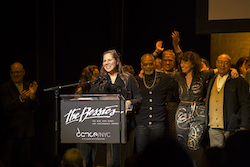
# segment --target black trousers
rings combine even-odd
[[[186,148],[189,150],[198,150],[200,146],[200,144],[204,134],[205,118],[205,106],[203,103],[187,102],[180,102],[180,103],[177,110],[175,119],[176,123],[176,131],[179,143],[180,143]]]
[[[30,137],[24,136],[21,138],[7,138],[4,145],[3,156],[3,161],[5,165],[10,166],[21,164],[28,162],[30,162],[31,158],[31,152],[32,138]]]

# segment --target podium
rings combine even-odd
[[[119,94],[82,94],[80,95],[60,95],[61,99],[61,112],[60,116],[61,124],[61,143],[126,143],[126,124],[125,105],[125,101],[124,97]]]

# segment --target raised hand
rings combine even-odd
[[[171,35],[172,39],[172,43],[175,44],[179,44],[180,38],[179,32],[177,31],[173,31]]]
[[[172,39],[172,44],[174,48],[175,52],[175,53],[179,53],[183,50],[181,50],[179,45],[180,37],[179,32],[177,31],[173,31],[171,35]]]
[[[30,96],[34,96],[37,90],[38,86],[38,85],[36,81],[33,81],[29,86],[29,88]]]
[[[164,48],[162,45],[163,45],[163,41],[157,41],[156,44],[156,51],[159,53],[163,52]]]

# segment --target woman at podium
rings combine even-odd
[[[137,82],[134,77],[130,74],[123,71],[122,64],[120,60],[119,54],[113,49],[114,50],[109,50],[104,52],[103,54],[102,61],[102,66],[100,70],[100,73],[92,83],[92,87],[91,88],[90,93],[120,93],[126,100],[126,111],[130,110],[135,111],[140,105],[142,101],[142,98],[139,92],[140,91]],[[111,166],[120,166],[119,158],[118,145],[119,144],[113,144],[113,155],[112,162]],[[128,112],[127,117],[128,118],[127,123],[128,129],[131,129],[135,123],[134,118],[129,116],[130,115],[134,115],[129,113]],[[129,136],[129,131],[127,135]]]
[[[126,100],[126,107],[133,106],[133,108],[138,108],[142,100],[142,98],[139,92],[139,88],[137,82],[134,77],[130,74],[123,71],[122,64],[120,60],[120,58],[117,52],[113,49],[114,50],[109,50],[103,53],[102,66],[100,70],[100,73],[92,83],[92,87],[91,88],[90,93],[121,93]]]

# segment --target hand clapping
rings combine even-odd
[[[37,90],[38,86],[37,82],[35,81],[33,81],[29,86],[29,90],[25,90],[23,89],[20,93],[20,98],[23,100],[25,100],[30,97],[31,99],[35,97],[34,96]]]
[[[30,91],[25,90],[23,89],[20,93],[20,97],[22,100],[26,100],[30,95]]]
[[[29,86],[29,88],[30,96],[34,96],[37,90],[38,86],[38,85],[36,81],[33,81]]]

